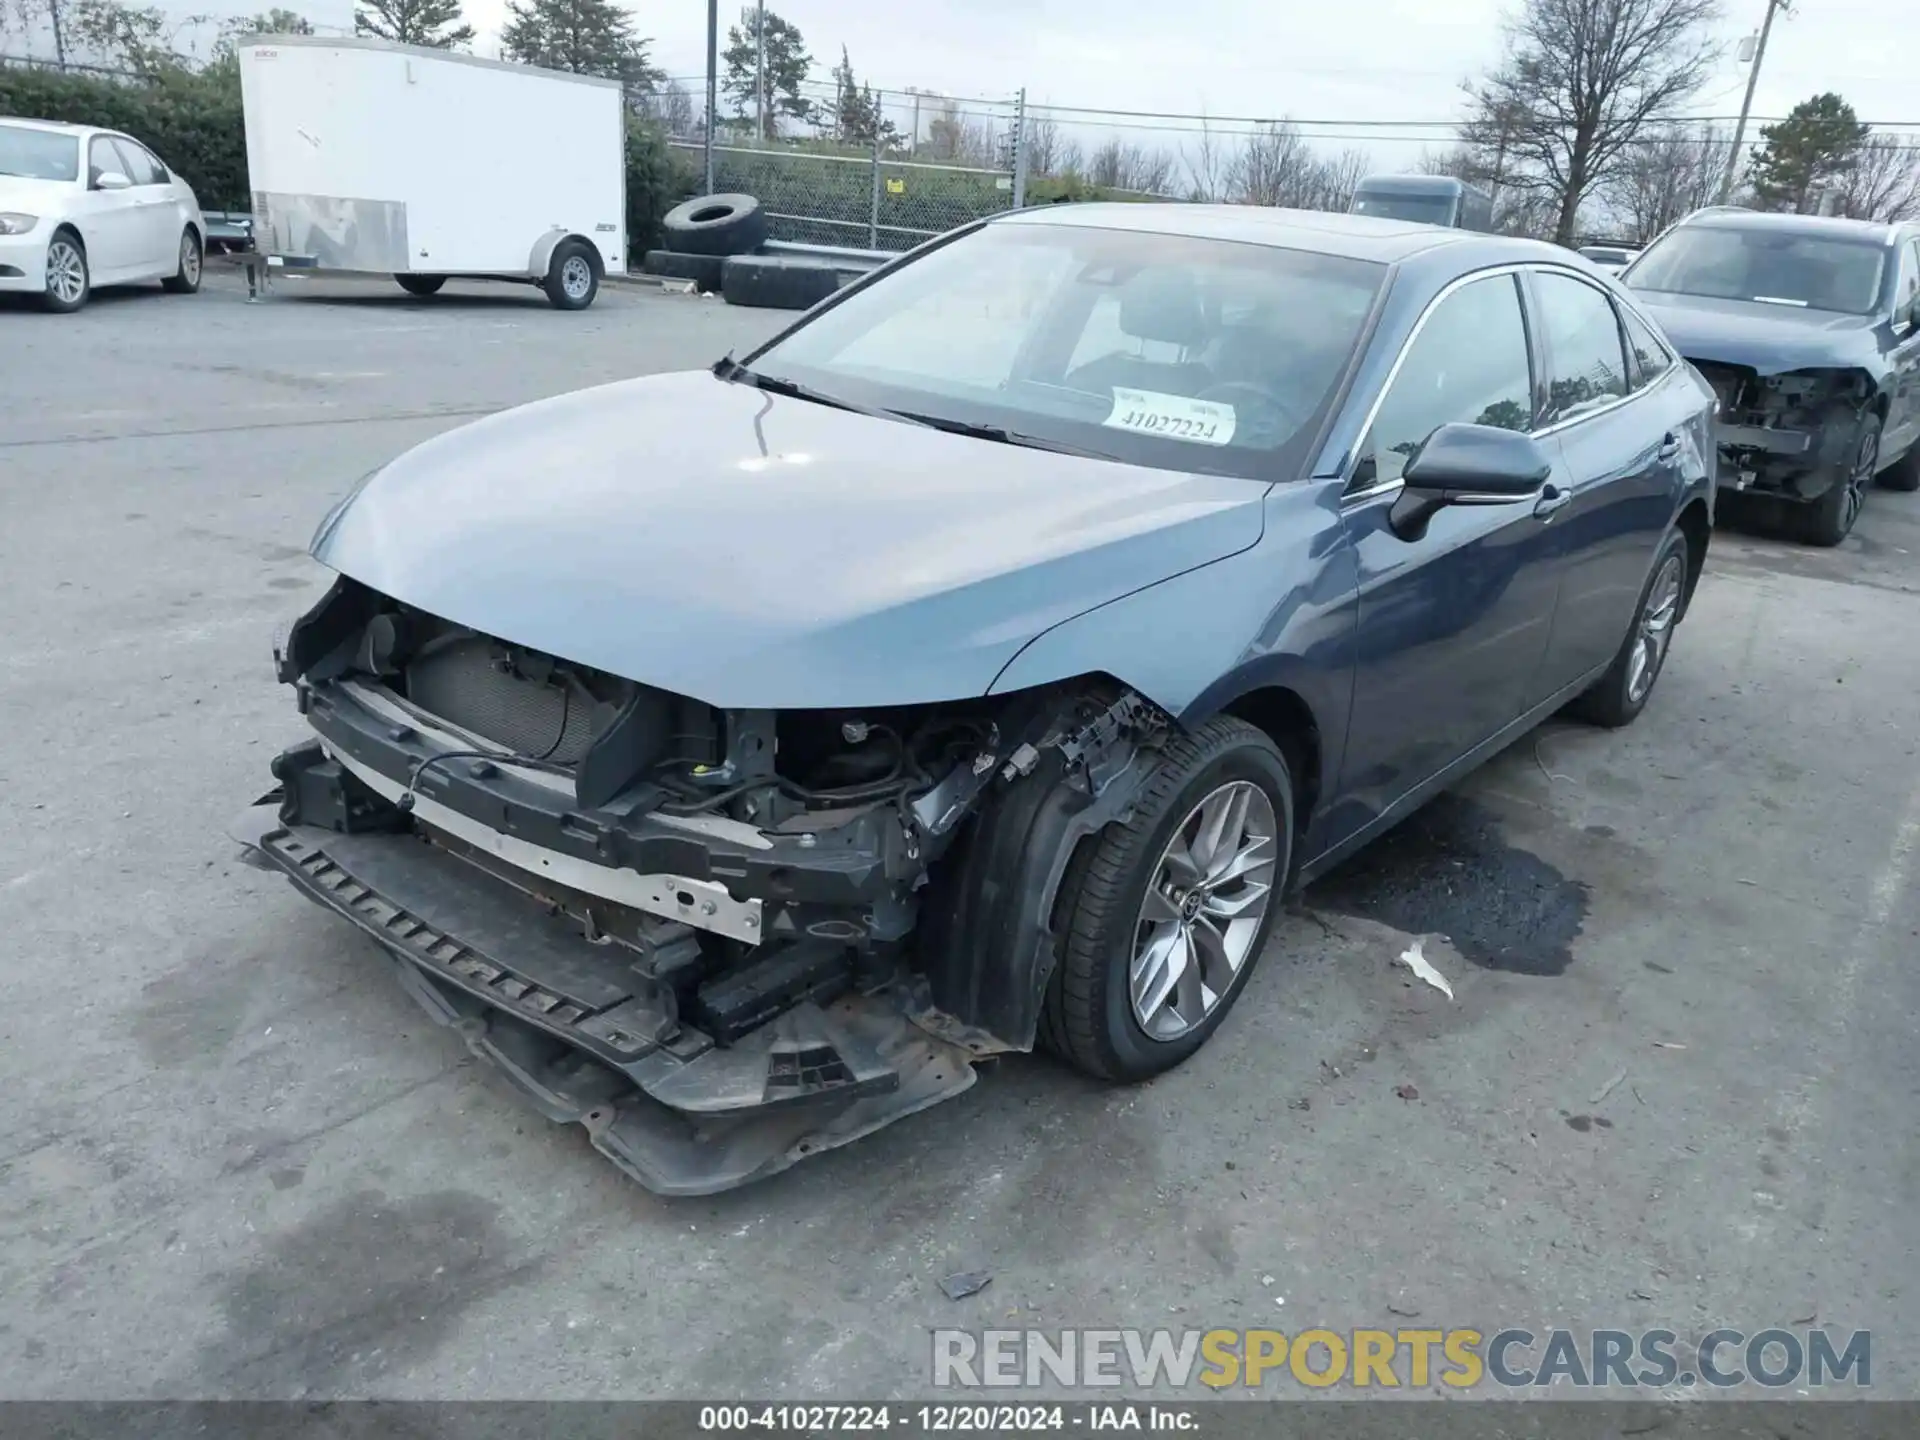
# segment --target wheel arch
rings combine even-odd
[[[1689,607],[1704,568],[1710,544],[1712,521],[1706,497],[1696,495],[1682,507],[1675,519],[1675,526],[1685,538],[1688,550],[1688,580],[1682,604],[1682,615]]]
[[[1322,792],[1324,748],[1320,724],[1309,701],[1297,690],[1284,684],[1268,684],[1249,688],[1215,709],[1213,715],[1228,714],[1260,730],[1281,750],[1293,779],[1294,801],[1295,859],[1299,854],[1298,841],[1306,835],[1310,817],[1317,812]],[[1192,716],[1182,718],[1188,729],[1199,722]]]
[[[529,274],[536,279],[544,279],[550,272],[553,255],[562,245],[572,241],[579,241],[587,251],[597,279],[605,280],[605,259],[596,243],[589,237],[578,232],[556,228],[546,233],[536,242],[530,255]]]

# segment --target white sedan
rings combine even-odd
[[[84,306],[94,286],[160,280],[168,291],[190,294],[199,288],[204,250],[204,220],[193,190],[141,144],[124,134],[82,126],[30,120],[0,119],[0,291],[39,294],[49,310],[68,313]]]

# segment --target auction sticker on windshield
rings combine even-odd
[[[1112,411],[1103,423],[1108,427],[1221,447],[1230,443],[1236,428],[1236,410],[1230,405],[1157,392],[1114,386]]]

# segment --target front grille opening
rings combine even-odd
[[[404,681],[407,698],[425,711],[524,756],[568,764],[577,763],[618,710],[618,703],[597,696],[580,676],[475,634],[449,636],[425,647],[406,667]]]

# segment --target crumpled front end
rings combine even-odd
[[[1869,375],[1857,369],[1809,369],[1762,375],[1749,367],[1696,359],[1692,363],[1712,387],[1719,402],[1716,438],[1722,462],[1721,483],[1726,488],[1798,501],[1812,501],[1845,480],[1877,391]]]
[[[1054,954],[1053,901],[1075,846],[1127,802],[1167,718],[1141,698],[1096,678],[1008,696],[855,712],[727,710],[474,633],[343,580],[292,631],[278,662],[314,734],[273,762],[277,787],[244,821],[250,857],[378,941],[419,1003],[510,1076],[550,1118],[584,1125],[598,1148],[651,1190],[705,1194],[767,1175],[968,1088],[979,1057],[1030,1047]]]

